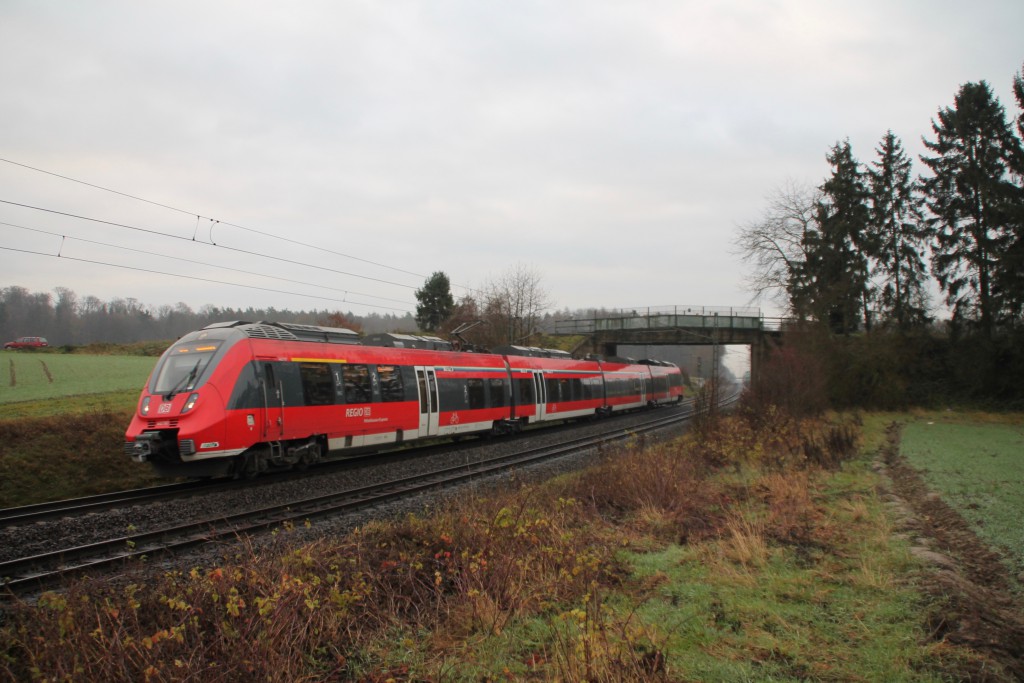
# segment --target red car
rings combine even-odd
[[[42,337],[33,337],[21,337],[13,341],[4,344],[4,349],[30,349],[47,347],[48,343],[46,339]]]

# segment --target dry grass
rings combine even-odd
[[[0,629],[0,673],[11,680],[200,681],[255,680],[288,681],[489,680],[493,679],[587,681],[675,680],[662,625],[639,618],[638,608],[672,581],[662,572],[635,586],[618,550],[624,546],[652,549],[687,544],[696,547],[718,580],[754,589],[785,548],[822,543],[823,527],[834,523],[816,507],[815,482],[822,470],[806,456],[808,445],[829,432],[827,427],[773,418],[787,428],[758,443],[756,424],[730,417],[716,425],[717,440],[701,443],[685,439],[648,448],[627,447],[588,471],[536,488],[525,487],[460,501],[430,515],[369,524],[346,536],[291,548],[286,529],[278,533],[276,548],[242,555],[217,567],[164,574],[155,580],[139,577],[127,588],[104,582],[78,582],[33,604],[14,603]],[[883,568],[866,562],[861,568],[862,582],[883,588],[888,580]],[[514,633],[501,656],[481,649]],[[543,623],[542,636],[520,637],[527,623]],[[780,469],[782,459],[801,464],[787,473]],[[626,608],[612,606],[621,594],[629,596]],[[743,451],[743,443],[755,448],[755,456]]]
[[[746,517],[739,516],[731,518],[725,527],[726,534],[719,546],[724,557],[729,560],[744,567],[762,568],[766,566],[771,556],[771,552],[763,522]]]
[[[708,477],[715,466],[703,459],[691,440],[681,440],[667,444],[661,444],[638,451],[614,452],[599,465],[585,471],[565,485],[562,495],[574,498],[587,505],[602,519],[618,523],[639,533],[651,536],[664,542],[693,542],[714,533],[721,521],[724,491]]]
[[[105,411],[90,413],[0,421],[0,507],[9,507],[147,485],[157,481],[150,469],[132,462],[123,452],[124,430],[131,417],[130,411]]]

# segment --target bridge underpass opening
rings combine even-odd
[[[716,354],[715,345],[692,345],[640,344],[617,344],[615,355],[637,359],[648,358],[672,362],[684,369],[693,377],[707,379],[711,377],[714,358]],[[751,346],[747,344],[719,344],[716,349],[724,380],[734,379],[749,384],[751,365]]]
[[[722,359],[721,368],[740,380],[756,379],[766,351],[766,338],[778,334],[778,329],[767,325],[758,309],[728,307],[682,306],[677,305],[634,309],[594,310],[588,315],[556,320],[548,334],[582,337],[583,341],[576,350],[584,349],[588,352],[608,356],[661,358],[684,367],[692,376],[707,379],[712,373],[712,361],[717,349]]]

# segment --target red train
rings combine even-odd
[[[269,470],[308,465],[328,455],[390,446],[418,439],[487,432],[508,433],[537,422],[585,418],[681,400],[684,392],[682,373],[676,365],[660,361],[578,360],[564,352],[509,346],[492,353],[457,352],[439,338],[382,334],[384,346],[369,346],[349,330],[282,323],[224,322],[185,335],[162,355],[151,375],[126,433],[125,452],[138,462],[149,462],[162,474],[174,476],[250,476]]]

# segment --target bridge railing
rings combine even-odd
[[[629,309],[595,310],[589,315],[554,322],[552,332],[556,334],[590,334],[596,332],[627,330],[684,328],[725,329],[762,329],[762,319],[760,310],[756,308],[689,306],[662,306]]]

